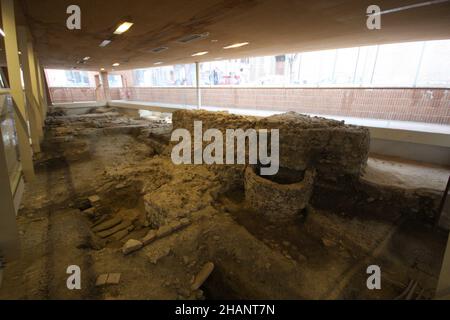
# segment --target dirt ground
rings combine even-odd
[[[215,167],[173,164],[167,152],[167,138],[172,126],[164,121],[133,118],[110,110],[72,117],[57,112],[49,119],[42,153],[36,159],[37,180],[27,184],[18,219],[21,247],[21,258],[6,265],[0,299],[303,299],[386,299],[405,298],[402,294],[414,280],[418,283],[409,299],[430,299],[434,295],[448,233],[438,229],[421,211],[398,205],[398,193],[418,198],[416,190],[426,188],[430,193],[420,193],[421,203],[442,191],[443,175],[450,171],[445,168],[425,168],[419,164],[403,164],[394,159],[370,158],[358,191],[329,192],[328,186],[317,186],[309,210],[294,221],[274,221],[248,207],[245,202],[242,185],[225,183],[235,171]],[[188,221],[184,225],[156,238],[140,249],[124,256],[122,246],[130,239],[142,239],[152,231],[156,233],[178,221]],[[379,265],[382,272],[382,290],[369,290],[366,285],[368,265]],[[81,269],[81,290],[69,290],[66,285],[69,265],[78,265]],[[204,265],[209,262],[214,263],[214,271],[198,289],[194,286]],[[97,278],[104,273],[120,273],[120,281],[114,284],[96,285]]]

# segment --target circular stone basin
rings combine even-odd
[[[256,167],[248,166],[245,171],[245,198],[248,205],[255,210],[267,215],[272,218],[287,218],[297,216],[300,211],[305,208],[309,201],[312,194],[315,176],[316,174],[315,169],[308,169],[303,172],[296,172],[281,168],[277,174],[273,176],[261,176],[257,174],[260,168]]]

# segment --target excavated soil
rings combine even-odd
[[[37,180],[27,184],[18,219],[21,247],[21,258],[6,265],[0,299],[301,299],[394,299],[404,291],[413,279],[419,283],[412,298],[427,299],[433,297],[439,273],[447,234],[433,226],[427,214],[427,201],[433,202],[433,192],[420,195],[424,210],[411,210],[395,203],[408,197],[415,197],[417,190],[378,183],[372,176],[382,177],[383,167],[375,158],[366,179],[356,184],[352,182],[339,190],[324,184],[315,186],[311,204],[292,221],[275,221],[249,207],[245,200],[241,169],[232,166],[174,165],[167,150],[172,126],[164,121],[131,118],[111,109],[100,112],[68,117],[59,111],[49,117],[42,152],[36,159]],[[134,252],[124,255],[121,247],[131,239],[143,239],[152,229],[156,233],[180,221],[187,221],[185,225],[172,229]],[[382,269],[382,290],[368,290],[366,268],[374,263]],[[77,265],[81,268],[82,290],[68,290],[66,285],[68,265]],[[214,263],[214,270],[199,288],[192,287],[203,267],[208,261]],[[120,273],[120,281],[114,284],[96,285],[97,278],[104,273]],[[278,183],[301,180],[302,173],[281,172]]]

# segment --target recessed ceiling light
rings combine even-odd
[[[117,63],[113,63],[112,66],[115,67],[119,66],[121,64],[119,63],[115,62]]]
[[[99,70],[104,71],[105,71],[105,68],[102,68]]]
[[[22,54],[21,51],[18,51],[18,54],[21,55]]]
[[[123,22],[118,26],[114,32],[114,34],[121,34],[127,31],[133,24],[134,23],[128,22]]]
[[[191,55],[193,56],[200,56],[204,55],[208,53],[208,51],[204,51],[202,52],[198,52]]]
[[[217,39],[213,39],[212,41],[211,39],[211,42],[215,42],[214,43],[219,41]]]
[[[215,58],[215,60],[222,60],[224,58],[222,57],[217,57],[219,58]]]
[[[203,39],[209,36],[209,32],[204,32],[206,33],[198,34],[193,34],[185,36],[182,37],[177,40],[176,41],[180,43],[187,43],[198,40]]]
[[[154,65],[159,65],[163,63],[164,62],[155,62]]]
[[[244,42],[242,43],[237,43],[227,46],[224,47],[224,49],[229,49],[241,47],[249,44],[249,42]]]
[[[99,46],[102,47],[104,47],[111,43],[111,40],[103,40],[100,44]]]
[[[5,35],[4,31],[0,28],[0,35],[4,37],[5,37]]]
[[[86,61],[90,59],[90,58],[91,57],[87,56],[82,59],[85,61]]]
[[[159,47],[149,50],[154,53],[158,53],[164,51],[168,49],[168,47],[166,47],[162,46],[164,47]]]

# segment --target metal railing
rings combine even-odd
[[[18,196],[20,197],[18,190],[22,180],[22,173],[16,127],[21,126],[27,129],[27,123],[21,115],[7,89],[0,89],[0,192],[0,201],[1,205],[0,216],[0,272],[4,265],[5,261],[17,257],[19,242],[16,222],[17,204],[19,201],[14,201]]]
[[[257,88],[243,87],[201,87],[201,106],[274,111],[294,111],[302,113],[323,115],[372,119],[421,122],[445,125],[450,125],[450,89],[439,88],[291,88],[261,87]],[[127,87],[129,88],[114,89],[113,100],[126,100],[159,103],[197,106],[196,88],[188,87]]]

